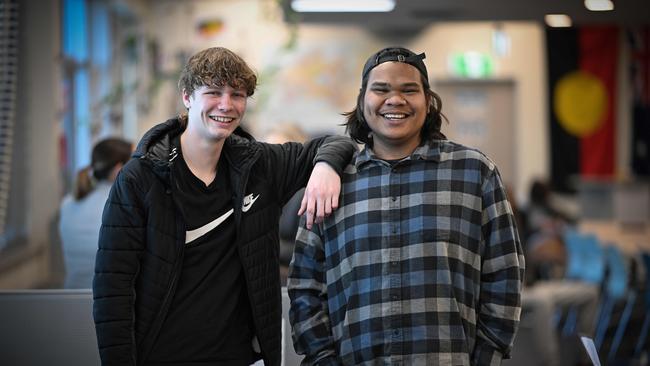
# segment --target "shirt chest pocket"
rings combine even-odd
[[[480,213],[462,206],[442,205],[437,205],[434,215],[422,215],[420,220],[421,229],[420,235],[422,243],[443,243],[458,246],[463,250],[478,254],[480,251],[480,244],[482,236],[480,223],[481,221]]]

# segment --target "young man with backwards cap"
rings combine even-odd
[[[315,216],[318,222],[337,206],[340,182],[336,169],[343,169],[357,147],[345,137],[328,137],[313,140],[305,144],[289,143],[278,145],[258,143],[239,127],[249,97],[254,93],[257,78],[245,61],[228,49],[214,46],[190,57],[180,76],[179,89],[188,113],[155,126],[143,137],[132,159],[125,165],[113,186],[104,211],[93,283],[94,306],[93,313],[102,365],[249,365],[261,358],[267,366],[279,366],[281,362],[281,299],[278,254],[278,221],[282,206],[307,182],[313,169],[301,210],[306,209],[308,227]]]
[[[482,153],[447,140],[441,132],[441,99],[430,89],[424,56],[403,48],[386,48],[370,56],[363,69],[361,89],[355,110],[347,114],[346,128],[351,137],[365,146],[351,161],[343,173],[340,209],[310,230],[303,228],[299,230],[289,276],[290,314],[296,351],[305,355],[304,363],[311,365],[497,365],[509,355],[520,317],[520,295],[524,270],[524,257],[506,192],[495,164]]]

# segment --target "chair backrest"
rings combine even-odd
[[[650,309],[650,253],[644,253],[646,252],[642,253],[642,259],[644,267],[645,277],[646,277],[644,282],[645,290],[645,299],[646,303]]]
[[[627,290],[629,279],[629,272],[625,262],[625,258],[621,252],[614,244],[605,247],[605,257],[608,270],[608,274],[605,285],[606,294],[614,299],[618,300],[624,297]]]
[[[563,237],[567,252],[567,262],[566,277],[569,279],[575,279],[594,284],[599,284],[603,282],[605,271],[605,265],[604,250],[600,245],[596,236],[581,234],[574,230],[567,230]]]
[[[9,365],[99,365],[100,363],[92,314],[92,291],[88,290],[26,290],[0,291],[0,327],[2,334],[0,338],[0,364]]]

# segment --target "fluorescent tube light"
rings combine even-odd
[[[584,0],[584,4],[587,9],[591,11],[610,11],[614,9],[614,5],[612,1],[610,0]]]
[[[291,8],[297,12],[389,12],[393,10],[395,6],[395,0],[293,0],[291,3]]]
[[[550,27],[571,27],[572,23],[571,19],[568,15],[564,14],[548,14],[544,17],[546,24]]]

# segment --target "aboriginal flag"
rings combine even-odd
[[[548,28],[546,32],[548,65],[551,168],[551,178],[554,189],[566,192],[573,192],[577,189],[575,178],[608,178],[614,176],[615,166],[615,147],[616,77],[618,53],[618,27],[583,27],[581,28]]]
[[[633,99],[633,110],[632,114],[633,122],[631,147],[632,167],[632,171],[635,175],[642,176],[650,176],[650,27],[646,27],[642,29],[632,30],[628,32],[628,39],[630,46],[630,70]]]

